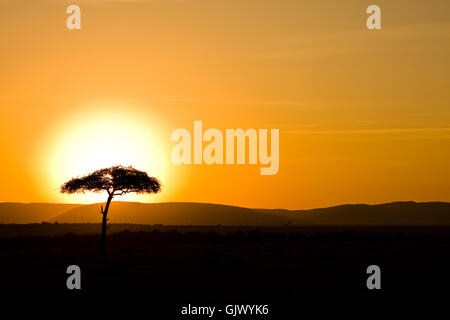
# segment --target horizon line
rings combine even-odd
[[[206,202],[186,201],[176,201],[154,202],[125,201],[116,200],[112,202],[149,205],[156,204],[195,204],[212,205],[234,207],[255,210],[275,210],[298,211],[305,211],[319,209],[324,209],[345,206],[353,206],[357,205],[374,206],[390,204],[405,203],[424,204],[437,203],[446,204],[450,204],[450,201],[425,201],[403,200],[392,201],[388,202],[370,203],[344,203],[338,204],[322,207],[317,207],[302,209],[288,209],[277,207],[272,208],[250,207],[229,204],[215,203]],[[6,201],[4,202],[0,202],[0,205],[5,204],[14,204],[31,205],[36,204],[59,205],[76,205],[81,206],[100,205],[106,202],[84,203],[73,203],[51,202],[24,202]]]

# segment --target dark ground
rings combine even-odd
[[[250,227],[184,227],[113,225],[110,231],[116,231],[107,237],[107,256],[102,256],[97,249],[99,234],[76,234],[67,232],[85,233],[101,229],[99,225],[34,224],[30,225],[0,225],[0,273],[3,277],[0,284],[0,289],[12,297],[44,297],[48,299],[77,296],[104,297],[122,296],[126,299],[138,297],[147,301],[149,307],[157,308],[163,303],[172,305],[167,312],[175,317],[180,307],[188,303],[200,305],[222,305],[242,303],[268,304],[274,312],[291,308],[305,299],[356,298],[443,298],[449,296],[450,274],[450,227],[419,228],[297,227],[254,228]],[[71,264],[79,265],[82,271],[82,290],[70,292],[66,287],[66,268]],[[373,264],[381,267],[381,290],[367,290],[366,285],[366,267]],[[46,236],[33,234],[51,234]]]

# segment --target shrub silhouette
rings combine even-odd
[[[108,219],[107,216],[111,201],[115,196],[119,196],[130,193],[136,193],[140,194],[147,193],[158,193],[161,189],[161,184],[157,178],[149,176],[146,172],[138,170],[132,167],[116,166],[98,170],[83,177],[73,178],[62,185],[60,189],[60,193],[66,193],[70,194],[77,193],[82,193],[89,191],[98,193],[106,191],[108,196],[105,208],[101,207],[102,221],[102,229],[100,241],[100,249],[104,251],[105,247],[107,224]]]

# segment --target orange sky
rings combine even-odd
[[[450,201],[450,91],[448,87],[450,68],[450,3],[445,0],[421,1],[375,1],[382,9],[382,30],[368,31],[365,25],[367,0],[331,1],[269,0],[265,1],[197,0],[103,0],[81,1],[45,0],[38,1],[2,0],[0,10],[0,138],[1,151],[0,201],[41,202],[84,202],[101,201],[103,197],[84,195],[67,196],[58,194],[58,186],[70,177],[109,163],[131,164],[161,179],[164,191],[156,196],[130,197],[124,200],[153,201],[196,201],[271,208],[309,208],[345,203],[375,203],[402,200],[429,201]],[[275,176],[260,176],[259,165],[173,165],[169,152],[176,143],[170,140],[171,132],[178,128],[193,130],[193,120],[202,120],[204,128],[280,129],[280,170]],[[70,31],[65,28],[66,6],[78,3],[82,10],[82,30]]]

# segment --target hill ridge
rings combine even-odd
[[[271,209],[249,208],[232,205],[196,202],[167,202],[153,203],[114,201],[110,213],[111,223],[157,224],[174,225],[253,225],[257,226],[292,225],[450,225],[450,203],[439,201],[427,202],[401,201],[375,204],[353,203],[320,208],[295,210],[289,209]],[[99,207],[104,203],[85,204],[30,203],[5,202],[0,204],[0,223],[33,223],[45,221],[49,222],[74,223],[96,223],[100,221]]]

